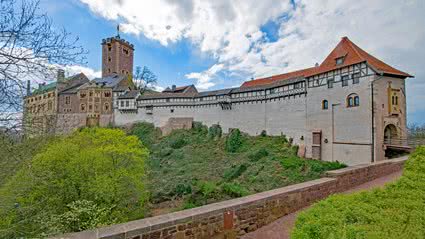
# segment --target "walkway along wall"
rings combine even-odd
[[[374,164],[354,166],[327,172],[327,177],[256,194],[244,197],[212,204],[196,208],[158,216],[83,232],[62,235],[55,238],[77,239],[84,238],[90,239],[95,238],[110,239],[114,238],[131,239],[159,239],[174,238],[178,239],[197,238],[237,238],[249,232],[253,231],[274,221],[281,217],[296,211],[334,193],[341,192],[361,184],[402,169],[407,157],[394,160],[382,161]]]

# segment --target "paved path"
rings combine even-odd
[[[249,233],[243,236],[242,239],[289,239],[290,231],[294,226],[296,218],[299,213],[309,207],[307,207],[291,214],[289,214],[283,217],[268,225],[261,228],[256,231]],[[364,190],[371,189],[384,186],[386,183],[394,181],[398,179],[401,175],[403,171],[399,171],[379,178],[355,187],[342,193],[350,193]]]

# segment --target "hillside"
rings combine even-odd
[[[167,136],[160,138],[160,132],[150,124],[142,123],[133,126],[129,133],[138,136],[150,150],[150,156],[148,162],[148,189],[150,193],[150,200],[154,208],[177,207],[172,210],[194,207],[214,202],[242,196],[319,178],[324,171],[345,167],[341,163],[301,159],[296,156],[297,147],[292,145],[285,136],[250,136],[237,133],[229,136],[221,135],[221,129],[217,127],[208,128],[200,124],[196,123],[194,128],[190,130],[178,130]]]

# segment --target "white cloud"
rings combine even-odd
[[[91,80],[95,78],[97,78],[101,77],[101,71],[97,71],[91,68],[83,66],[77,65],[69,65],[71,66],[66,66],[64,69],[67,76],[71,76],[76,74],[83,73]]]
[[[237,72],[249,78],[269,75],[312,66],[317,62],[321,62],[342,36],[347,36],[361,47],[388,63],[417,76],[417,79],[408,79],[408,99],[410,112],[425,108],[415,98],[421,96],[421,89],[425,89],[425,83],[418,80],[425,77],[425,72],[423,68],[425,51],[425,1],[417,0],[372,0],[345,0],[333,1],[295,0],[295,8],[290,1],[258,0],[233,1],[227,0],[186,0],[182,1],[162,0],[153,1],[143,0],[79,0],[88,5],[93,12],[108,19],[124,22],[122,26],[123,31],[136,35],[141,34],[164,45],[184,39],[188,39],[197,45],[201,51],[210,54],[216,59],[216,63],[206,71],[187,74],[187,78],[196,80],[197,87],[205,90],[218,84],[221,72]],[[277,42],[269,42],[260,27],[269,21],[277,22],[280,26]]]
[[[223,64],[215,64],[207,70],[203,72],[195,72],[185,75],[189,79],[193,79],[197,80],[196,87],[201,90],[205,90],[214,86],[216,84],[212,82],[211,81],[212,77],[214,76],[225,67],[224,66]]]

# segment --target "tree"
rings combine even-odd
[[[152,89],[157,82],[157,78],[156,76],[148,67],[144,66],[143,68],[137,65],[136,70],[133,79],[136,88],[140,90],[142,94],[147,90]]]
[[[128,221],[143,217],[144,210],[143,208],[146,198],[144,179],[145,175],[144,165],[148,155],[148,151],[135,136],[127,136],[122,130],[114,129],[90,128],[75,132],[70,136],[57,139],[36,156],[29,164],[25,166],[0,189],[0,235],[6,238],[29,237],[44,237],[49,235],[77,230],[89,229],[103,225]]]
[[[79,38],[73,38],[66,30],[57,31],[46,14],[39,12],[39,1],[21,0],[0,0],[0,127],[4,127],[8,131],[21,129],[22,123],[22,105],[26,90],[29,90],[25,81],[45,80],[51,78],[56,72],[56,67],[72,64],[84,64],[85,60],[84,54],[87,52],[81,47],[77,45]]]

